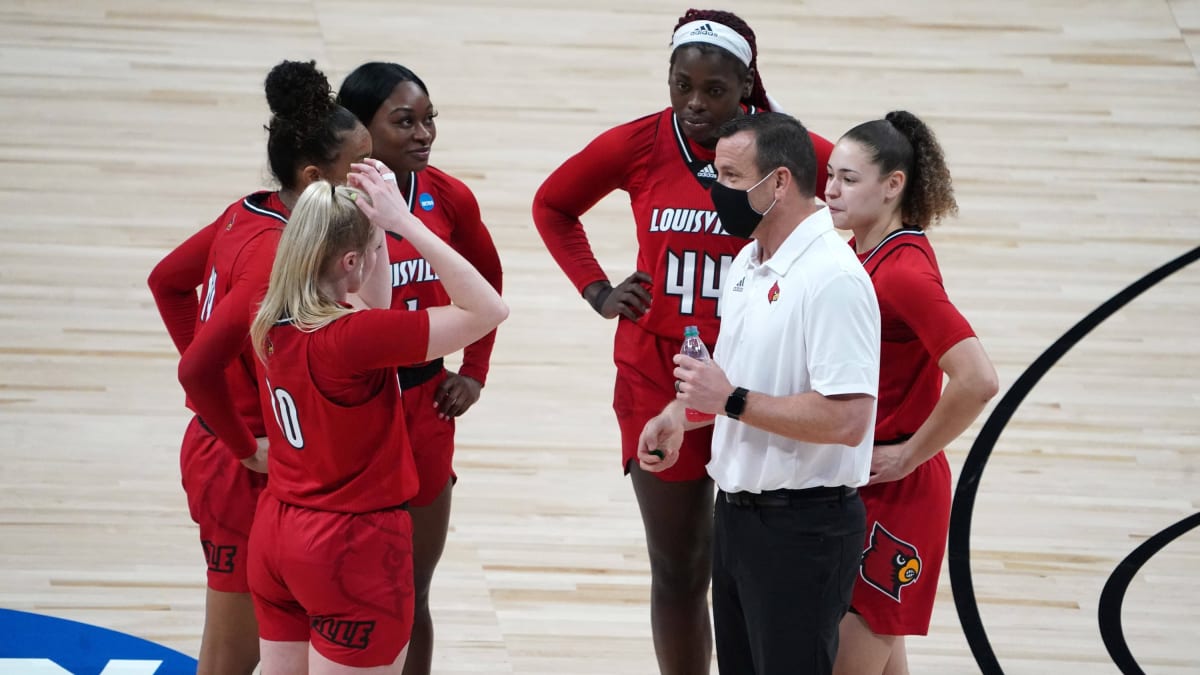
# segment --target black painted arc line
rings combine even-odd
[[[1112,297],[1083,318],[1056,341],[1029,366],[1007,391],[988,418],[972,446],[961,470],[952,505],[947,552],[947,562],[956,609],[968,644],[983,675],[1002,675],[1003,671],[990,644],[979,613],[970,566],[970,531],[975,500],[983,471],[1001,433],[1023,400],[1055,363],[1097,326],[1131,301],[1170,275],[1200,259],[1200,247],[1197,247],[1152,271]]]
[[[1115,665],[1126,675],[1144,675],[1144,672],[1133,656],[1124,637],[1121,614],[1124,597],[1129,585],[1145,563],[1171,542],[1200,525],[1200,511],[1153,535],[1130,553],[1114,570],[1101,592],[1097,613],[1100,632],[1107,650]]]

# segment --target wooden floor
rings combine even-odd
[[[602,130],[666,105],[667,43],[681,5],[630,0],[569,3],[556,0],[318,1],[0,0],[0,606],[62,616],[127,632],[196,654],[202,619],[204,568],[178,478],[177,450],[187,417],[174,373],[177,359],[143,282],[153,264],[171,247],[266,179],[263,77],[282,58],[315,58],[335,83],[364,59],[400,60],[423,76],[441,113],[434,162],[473,187],[502,254],[512,317],[502,327],[484,400],[460,423],[453,529],[432,597],[439,638],[435,670],[444,673],[652,673],[646,552],[631,489],[619,471],[611,394],[611,325],[591,314],[545,251],[528,217],[532,193],[551,169]],[[932,123],[947,150],[963,213],[933,234],[949,290],[984,340],[1007,387],[1049,344],[1091,309],[1153,268],[1200,243],[1200,4],[1195,0],[740,1],[735,8],[757,29],[766,88],[813,129],[834,139],[853,124],[902,107]],[[1200,269],[1187,269],[1158,286],[1097,330],[1054,369],[1018,411],[984,474],[975,519],[975,590],[999,660],[1009,673],[1114,672],[1095,626],[1098,593],[1116,564],[1143,539],[1200,508]],[[1124,607],[1132,652],[1150,673],[1200,673],[1200,530],[1164,549],[1134,581]],[[909,643],[914,673],[974,672],[945,576],[930,636]],[[633,234],[626,201],[618,194],[585,220],[601,260],[615,279],[633,271]],[[956,470],[974,438],[974,429],[951,448]]]

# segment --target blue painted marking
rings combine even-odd
[[[159,644],[112,630],[65,619],[20,611],[0,609],[0,675],[195,675],[197,664],[195,659]]]

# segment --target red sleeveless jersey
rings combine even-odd
[[[629,193],[638,240],[636,269],[650,275],[651,308],[636,323],[645,330],[665,338],[680,340],[686,326],[697,325],[704,340],[712,345],[719,331],[721,289],[732,258],[750,241],[728,235],[722,228],[707,189],[717,177],[712,162],[715,152],[696,145],[684,136],[671,108],[606,131],[547,178],[534,201],[534,220],[550,251],[581,293],[588,284],[608,278],[595,260],[578,218],[609,192],[619,189]],[[812,133],[818,166],[817,195],[823,197],[825,169],[832,146],[828,141]]]
[[[266,358],[261,369],[262,409],[271,411],[276,423],[266,425],[270,442],[268,490],[282,502],[313,509],[352,513],[362,513],[400,506],[417,493],[418,481],[405,424],[395,367],[424,357],[428,342],[428,315],[424,312],[366,310],[348,314],[315,331],[303,332],[289,322],[280,322],[268,333]]]
[[[217,306],[240,284],[250,284],[256,287],[252,292],[256,302],[265,290],[279,237],[287,222],[289,211],[279,199],[278,193],[265,191],[252,194],[229,206],[213,225],[214,233],[207,260],[195,330],[199,334]],[[226,367],[225,378],[235,410],[255,436],[263,436],[265,430],[258,392],[254,353],[247,340],[239,356]],[[195,412],[200,413],[190,396],[186,405]]]
[[[904,228],[891,234],[872,250],[858,255],[874,284],[881,312],[881,364],[875,437],[877,443],[900,440],[912,435],[927,419],[940,398],[943,384],[943,372],[937,364],[945,352],[961,341],[974,336],[972,328],[947,298],[934,252],[924,232]]]
[[[501,263],[491,236],[481,219],[477,201],[465,184],[431,165],[421,172],[413,172],[407,185],[401,186],[410,210],[434,233],[464,256],[498,292],[502,289]],[[390,232],[387,241],[393,291],[391,308],[415,310],[448,305],[451,301],[436,273],[425,258],[408,241]],[[464,349],[461,374],[485,383],[496,334],[495,330]]]

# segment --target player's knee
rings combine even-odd
[[[651,555],[652,584],[654,592],[661,595],[684,598],[706,593],[711,577],[711,566],[709,557],[706,552],[690,552],[685,555]]]
[[[428,612],[431,584],[431,578],[427,578],[423,582],[414,579],[414,606],[417,613]]]

